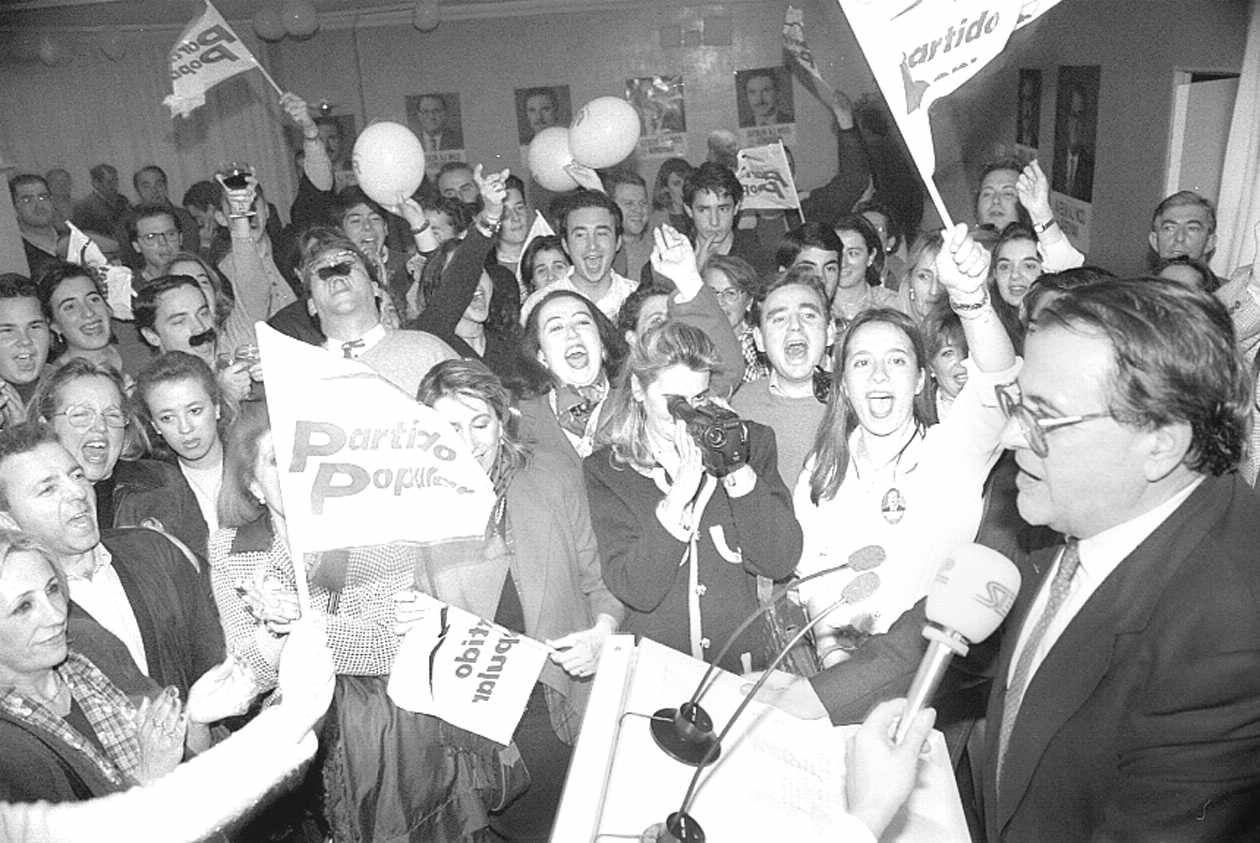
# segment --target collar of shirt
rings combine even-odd
[[[768,377],[768,391],[773,395],[790,399],[796,397],[800,398],[807,397],[813,397],[812,393],[808,395],[800,396],[790,396],[785,393],[781,384],[778,372],[772,369],[771,370]]]
[[[89,581],[93,580],[98,573],[112,564],[112,555],[103,543],[98,543],[93,550],[92,563],[90,571],[85,575],[79,575],[73,574],[67,571],[67,578]]]
[[[385,337],[387,332],[383,324],[379,322],[363,336],[355,339],[335,338],[330,337],[324,341],[323,348],[339,355],[343,354],[342,345],[347,342],[362,342],[361,346],[355,348],[353,356],[356,360],[382,341]]]

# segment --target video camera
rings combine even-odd
[[[666,403],[672,417],[684,422],[687,430],[701,449],[703,465],[707,471],[717,477],[723,477],[747,463],[749,458],[749,433],[747,423],[730,410],[710,402],[694,407],[683,396],[671,396]]]

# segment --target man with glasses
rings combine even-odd
[[[413,397],[420,382],[431,367],[440,361],[457,357],[453,350],[439,338],[425,332],[409,330],[390,330],[382,323],[375,269],[356,246],[338,229],[320,227],[309,230],[302,245],[299,272],[306,289],[308,313],[316,320],[324,338],[323,347],[333,354],[346,358],[359,360]]]
[[[36,278],[47,268],[66,260],[67,239],[58,234],[55,224],[55,214],[51,195],[46,180],[41,176],[34,174],[21,174],[9,179],[9,187],[31,276]]]
[[[137,269],[139,276],[135,283],[136,288],[165,274],[176,253],[180,250],[182,237],[175,215],[170,207],[157,204],[146,204],[138,207],[128,224],[129,241],[139,256]]]
[[[1048,525],[1068,538],[1062,546],[1033,553],[1001,637],[1001,651],[993,666],[981,779],[988,840],[1066,839],[1199,840],[1255,839],[1260,821],[1260,633],[1257,498],[1237,472],[1252,421],[1252,378],[1236,350],[1229,315],[1212,296],[1170,280],[1105,279],[1059,292],[1041,302],[1031,321],[1017,390],[1003,390],[1000,400],[1011,413],[1004,440],[1016,452],[1018,509],[1028,523]],[[896,693],[896,680],[879,692]]]

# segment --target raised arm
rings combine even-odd
[[[1043,262],[1043,269],[1048,272],[1056,272],[1084,265],[1085,256],[1073,246],[1055,219],[1049,201],[1049,183],[1038,162],[1034,159],[1022,171],[1017,181],[1016,187],[1019,200],[1028,212],[1038,241],[1038,250]]]
[[[946,232],[945,241],[936,259],[938,277],[947,292],[951,306],[959,316],[969,348],[969,356],[981,372],[1002,372],[1015,364],[1015,352],[1009,337],[992,305],[986,284],[986,277],[990,261],[990,254],[972,239],[965,224],[956,224],[953,229]]]
[[[320,137],[318,128],[310,114],[307,104],[302,98],[291,92],[286,92],[280,99],[281,106],[302,132],[303,148],[303,172],[314,187],[321,191],[330,191],[333,186],[333,168],[325,147]]]

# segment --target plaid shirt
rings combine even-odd
[[[96,746],[40,701],[28,697],[13,689],[0,690],[0,710],[10,716],[42,731],[86,756],[109,781],[121,787],[136,785],[136,772],[140,763],[140,750],[133,723],[134,709],[127,697],[98,669],[87,659],[71,651],[67,659],[55,671],[59,678],[67,684],[106,752],[103,756]]]

